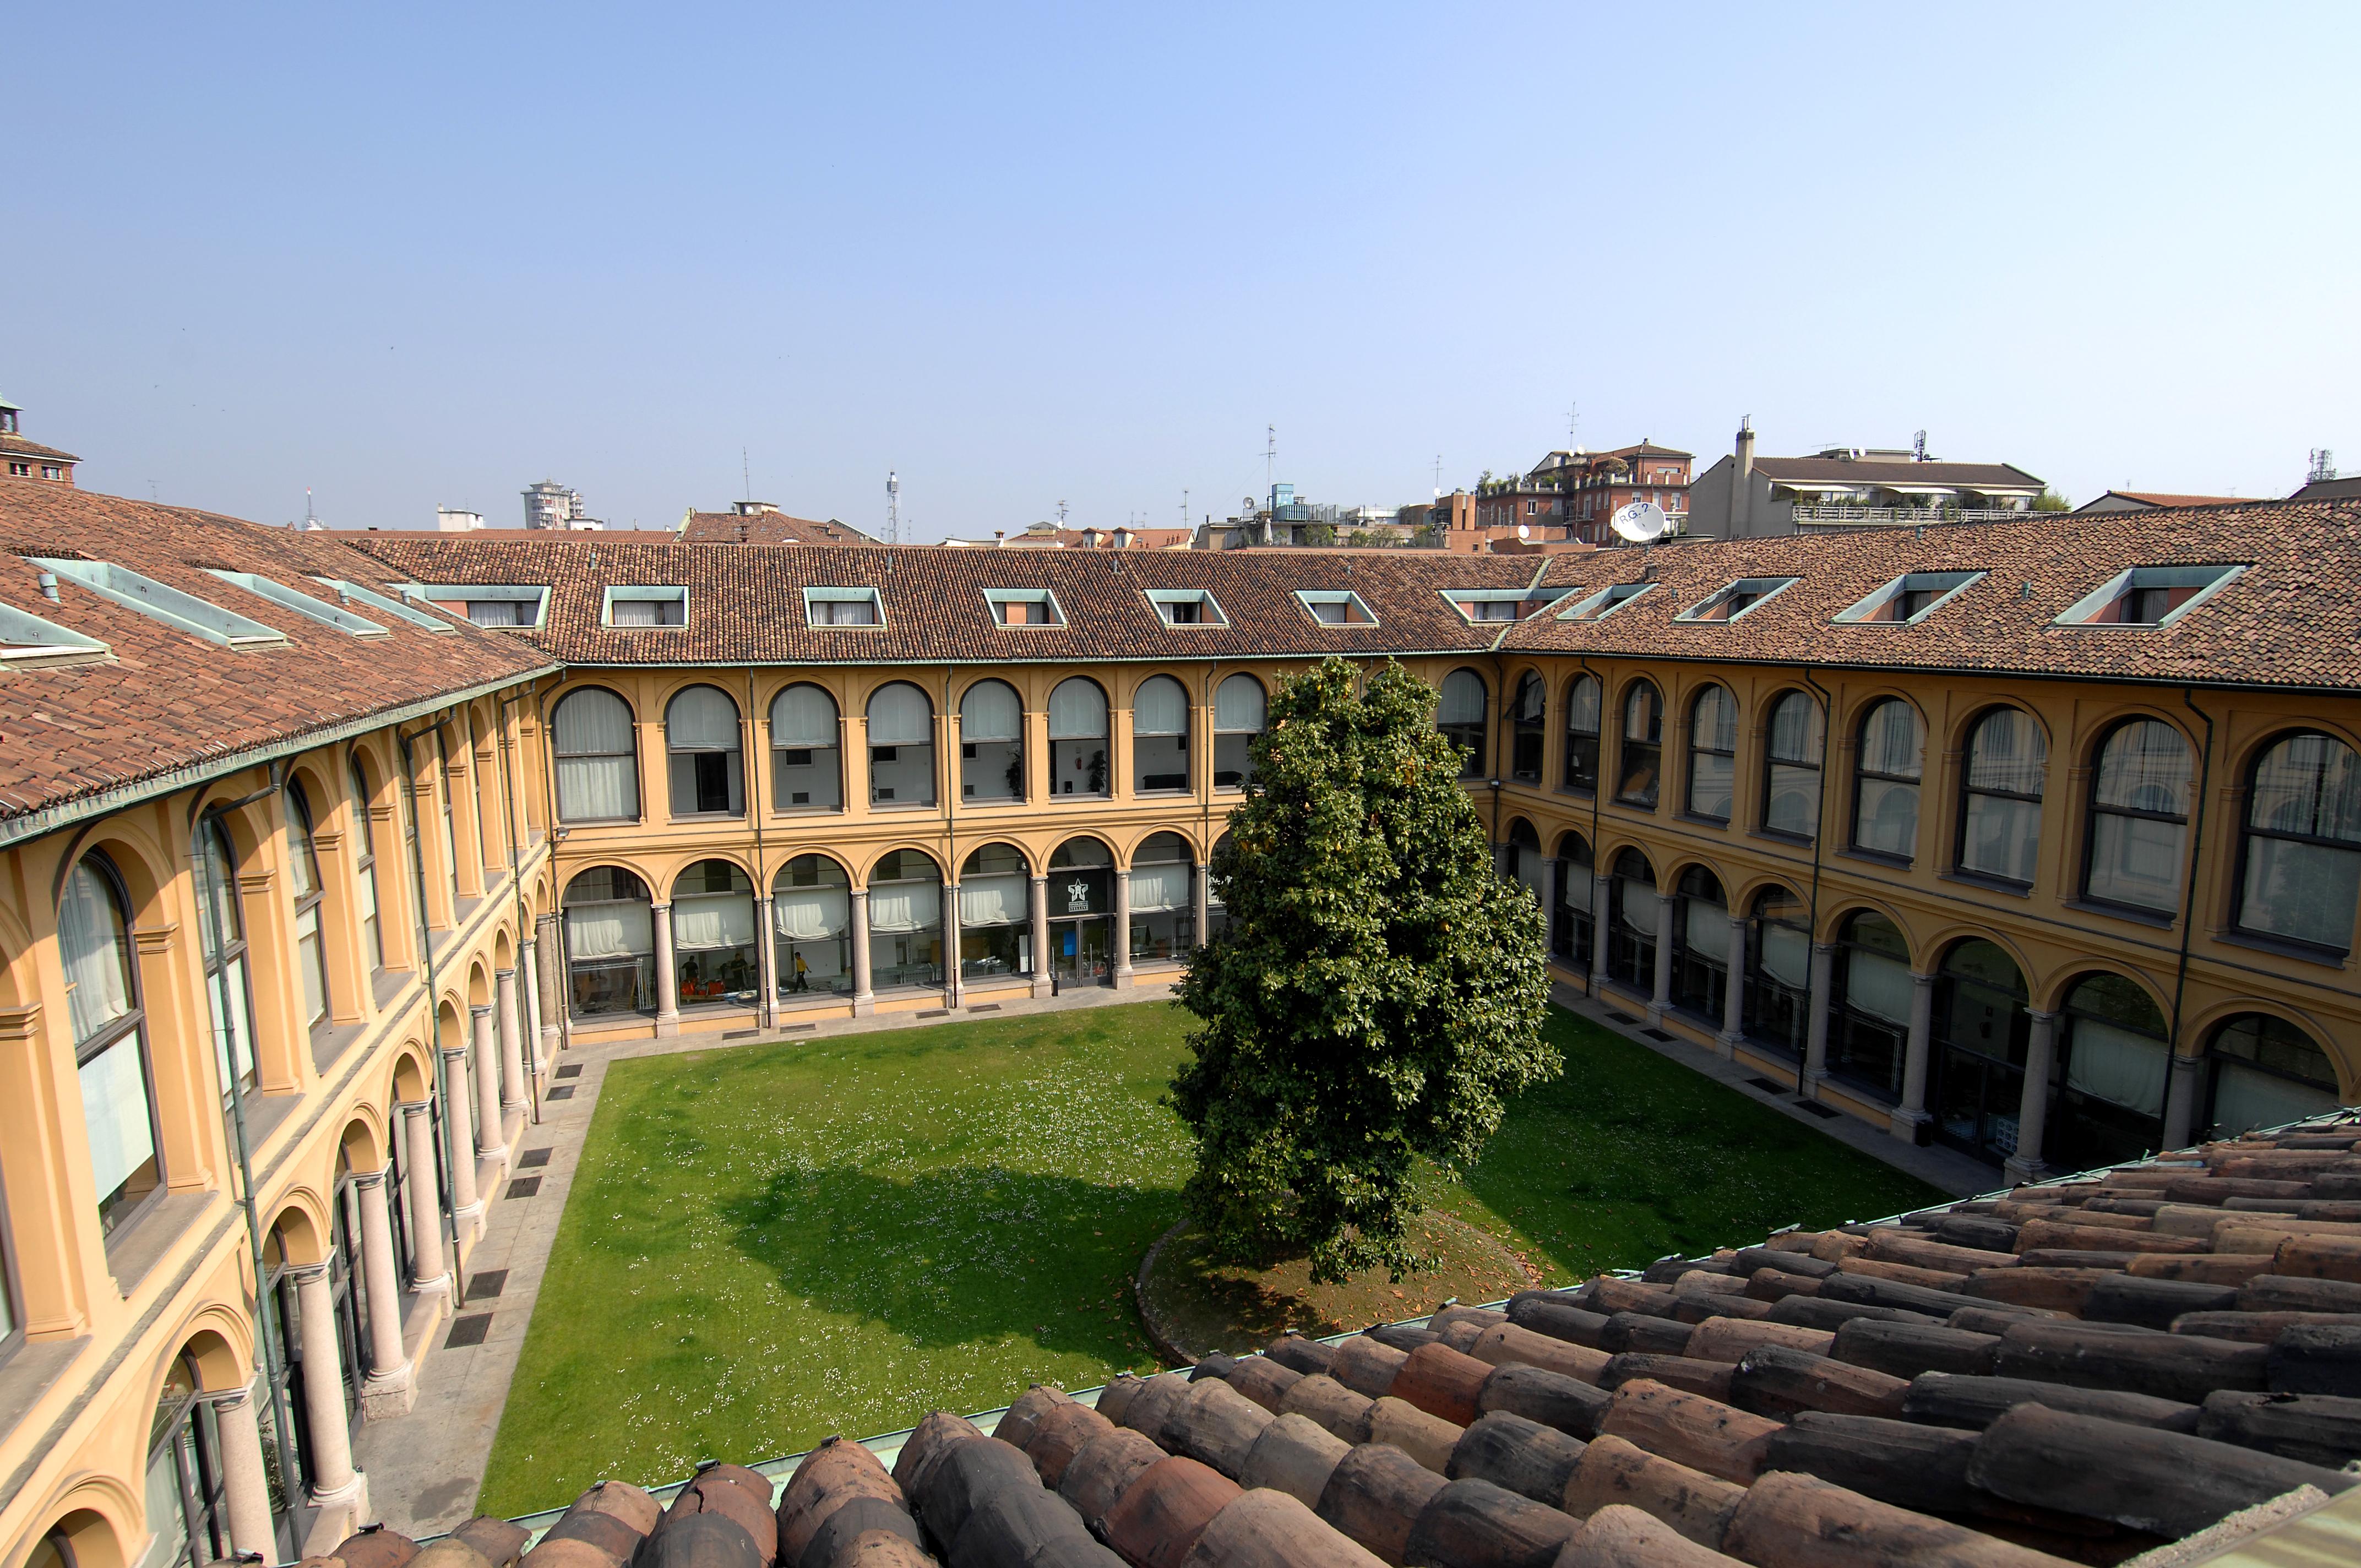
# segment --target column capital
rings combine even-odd
[[[329,1266],[324,1260],[313,1263],[289,1265],[284,1271],[287,1277],[299,1288],[326,1281]]]
[[[479,1018],[485,1018],[490,1016],[494,1010],[493,1005],[489,1003],[471,1004],[469,1009],[471,1017]]]
[[[1728,916],[1729,922],[1733,928],[1741,928],[1751,924],[1751,917],[1744,914],[1737,912],[1730,912]]]
[[[1940,977],[1937,972],[1923,973],[1913,971],[1911,977],[1914,985],[1922,988],[1931,988]]]
[[[432,1107],[432,1102],[428,1098],[413,1101],[397,1101],[392,1103],[391,1109],[412,1114],[420,1114],[428,1113]]]
[[[386,1169],[380,1168],[376,1170],[353,1173],[351,1179],[355,1186],[366,1190],[372,1190],[382,1187],[387,1179]]]
[[[494,973],[496,981],[512,981],[516,972],[516,968],[512,965],[509,967],[495,969]]]
[[[250,1402],[250,1389],[244,1386],[214,1393],[206,1394],[202,1397],[218,1411],[231,1411],[243,1408]]]
[[[558,917],[555,912],[546,912],[536,916],[534,923],[537,931],[544,928],[553,928],[556,926]]]
[[[652,901],[651,909],[653,913],[669,914],[672,907],[671,901]]]
[[[1824,942],[1815,941],[1812,945],[1812,950],[1817,955],[1833,957],[1839,949],[1840,944],[1833,942]]]
[[[447,1061],[464,1058],[470,1053],[470,1047],[464,1045],[459,1046],[438,1047],[440,1056]]]
[[[2044,1011],[2028,1008],[2025,1010],[2028,1018],[2037,1025],[2054,1025],[2061,1014],[2056,1011]]]

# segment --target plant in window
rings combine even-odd
[[[1459,784],[1460,749],[1434,729],[1434,693],[1389,662],[1356,695],[1354,667],[1333,658],[1272,696],[1270,730],[1255,744],[1253,781],[1212,871],[1227,925],[1192,957],[1179,998],[1201,1022],[1171,1096],[1198,1151],[1185,1201],[1220,1255],[1250,1262],[1306,1255],[1323,1282],[1382,1263],[1397,1275],[1411,1264],[1404,1226],[1419,1207],[1411,1189],[1420,1155],[1451,1167],[1472,1162],[1499,1121],[1507,1098],[1561,1069],[1538,1030],[1546,1004],[1543,914],[1530,895],[1499,879],[1483,824]]]

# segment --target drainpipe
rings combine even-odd
[[[761,757],[755,721],[757,693],[755,671],[750,663],[747,669],[749,701],[746,711],[746,748],[742,754],[743,788],[748,812],[753,825],[756,885],[753,894],[757,909],[766,908],[770,894],[769,872],[765,862],[763,825],[764,810],[760,802],[757,777]],[[772,973],[766,986],[764,976],[770,965],[765,959],[774,957],[775,914],[767,916],[757,937],[766,951],[757,953],[756,976],[758,988],[764,988],[757,1000],[757,1027],[775,1026],[775,972]]]
[[[2177,1061],[2191,944],[2197,879],[2210,788],[2210,774],[2215,721],[2193,702],[2193,692],[2184,687],[2183,703],[2204,722],[2205,737],[2196,805],[2192,820],[2180,940],[2178,954],[2168,1059],[2169,1072]]]
[[[1598,775],[1593,780],[1590,845],[1592,850],[1594,886],[1590,891],[1593,902],[1594,946],[1593,960],[1584,975],[1585,996],[1594,1000],[1598,994],[1598,945],[1608,940],[1608,934],[1598,915],[1596,898],[1596,879],[1601,872],[1599,838],[1605,737],[1608,713],[1604,679],[1589,667],[1587,655],[1577,658],[1577,666],[1593,680],[1600,694],[1599,742],[1600,755],[1594,766]]]
[[[401,788],[411,792],[408,814],[412,829],[408,834],[415,919],[414,927],[421,969],[426,982],[425,998],[428,1013],[426,1036],[434,1069],[436,1091],[443,1111],[438,1148],[444,1167],[437,1174],[445,1201],[437,1205],[450,1250],[454,1311],[467,1304],[456,1217],[450,1211],[448,1197],[455,1189],[456,1162],[456,1123],[451,1109],[448,1077],[439,1037],[437,1010],[439,981],[433,952],[425,906],[426,884],[423,856],[423,825],[420,820],[415,790],[415,738],[441,727],[452,711],[447,708],[438,712],[429,723],[415,732],[394,731],[404,771]]]
[[[1834,719],[1832,695],[1818,685],[1810,665],[1798,666],[1807,686],[1820,696],[1823,712],[1823,730],[1819,771],[1821,797],[1817,804],[1812,847],[1811,879],[1807,912],[1813,945],[1817,946],[1817,912],[1822,868],[1822,857],[1828,825],[1825,819],[1828,755]],[[1807,958],[1806,975],[1806,1011],[1807,1037],[1816,1000],[1813,992],[1813,975],[1817,966]],[[1809,1050],[1808,1042],[1798,1058],[1796,1090],[1799,1099],[1806,1093],[1805,1077]]]

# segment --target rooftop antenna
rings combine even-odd
[[[1180,504],[1182,518],[1181,525],[1184,530],[1188,527],[1187,519],[1190,514],[1190,491],[1184,487],[1182,502]]]
[[[1433,470],[1434,479],[1433,495],[1438,499],[1444,494],[1440,482],[1440,468],[1442,461],[1442,456],[1438,452],[1433,462]]]
[[[1578,400],[1570,403],[1568,438],[1570,446],[1573,444],[1578,432],[1579,413]]]
[[[1275,467],[1276,445],[1275,424],[1267,425],[1266,468],[1266,492],[1269,491],[1275,482]]]
[[[1915,432],[1913,447],[1914,460],[1920,463],[1928,462],[1927,437],[1927,433],[1924,428]]]
[[[2325,448],[2312,449],[2309,455],[2309,466],[2306,484],[2314,484],[2334,479],[2339,476],[2334,463],[2333,451]]]
[[[888,500],[885,540],[888,544],[899,543],[898,478],[896,472],[889,470],[886,489]]]
[[[751,472],[747,448],[741,444],[741,481],[743,485],[744,499],[751,501],[752,498],[751,486]]]
[[[1061,498],[1057,504],[1057,513],[1061,529],[1067,521],[1068,511],[1068,503]]]

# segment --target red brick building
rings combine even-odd
[[[24,439],[19,432],[19,407],[0,398],[0,462],[4,462],[6,477],[74,485],[74,468],[79,460],[74,455]]]

